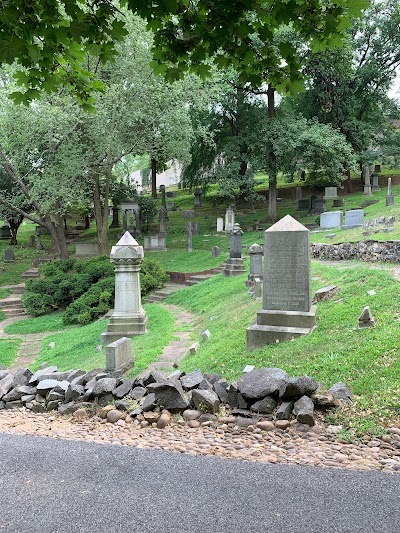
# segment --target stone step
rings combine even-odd
[[[4,309],[5,308],[12,307],[10,308],[17,307],[20,305],[22,306],[22,302],[20,298],[8,297],[0,301],[0,308]]]
[[[190,277],[191,282],[192,281],[196,281],[201,282],[206,280],[212,277],[212,274],[205,274],[201,275],[195,275]]]
[[[17,294],[21,294],[24,292],[25,288],[25,283],[20,283],[20,284],[12,286],[9,287],[11,291],[11,294],[15,295]]]
[[[147,303],[153,303],[162,301],[167,297],[156,293],[155,293],[153,294],[144,300],[146,304]]]
[[[27,271],[22,274],[21,279],[25,279],[23,280],[30,279],[35,279],[39,277],[39,272],[37,268],[33,268]]]
[[[23,316],[27,315],[24,308],[23,307],[21,308],[3,308],[2,311],[7,318],[10,318],[16,316]]]

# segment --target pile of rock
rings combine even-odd
[[[344,242],[346,243],[333,244],[311,243],[311,249],[312,257],[320,259],[347,260],[357,259],[364,261],[391,261],[400,262],[400,241],[382,241],[366,240],[352,243]]]
[[[41,369],[34,373],[27,369],[21,369],[14,373],[0,369],[0,409],[10,409],[23,406],[34,412],[40,412],[56,410],[62,414],[71,414],[82,408],[91,410],[112,422],[118,422],[118,412],[149,423],[157,423],[161,428],[170,423],[170,413],[182,413],[185,420],[194,427],[201,421],[214,419],[221,405],[230,409],[232,417],[248,418],[253,424],[264,418],[270,421],[275,420],[275,425],[283,429],[289,425],[289,419],[297,418],[297,422],[311,426],[315,424],[314,407],[326,408],[339,406],[340,400],[351,403],[351,391],[342,383],[335,384],[329,391],[323,391],[320,383],[308,376],[291,378],[283,370],[276,368],[255,369],[245,374],[236,382],[230,384],[218,374],[203,374],[199,369],[187,374],[178,370],[166,377],[158,371],[151,371],[141,378],[127,379],[118,372],[105,372],[102,368],[89,371],[75,370],[60,372],[54,366]]]

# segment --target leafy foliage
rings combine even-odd
[[[74,259],[53,262],[42,267],[43,278],[29,281],[23,297],[24,304],[30,314],[36,316],[48,314],[56,310],[66,310],[63,317],[64,324],[87,324],[107,312],[113,306],[115,277],[113,266],[107,257],[98,257],[84,262]],[[143,296],[154,290],[161,288],[168,277],[157,261],[145,259],[141,268],[141,290]]]

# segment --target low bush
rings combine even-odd
[[[76,259],[69,259],[65,261],[58,261],[44,265],[41,270],[44,277],[37,280],[30,280],[27,284],[23,299],[24,304],[29,313],[34,316],[38,316],[50,313],[57,310],[66,310],[63,319],[65,324],[87,324],[106,313],[113,306],[114,300],[114,286],[115,282],[114,269],[108,258],[104,256],[84,262]],[[169,278],[156,260],[145,259],[142,264],[140,276],[142,297],[161,287]]]

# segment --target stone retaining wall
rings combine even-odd
[[[311,243],[311,251],[312,257],[317,259],[346,260],[357,259],[363,261],[385,261],[400,262],[400,241],[385,241],[383,242],[370,240],[351,243],[347,242],[335,244],[331,244]]]
[[[167,274],[170,278],[170,282],[173,283],[185,284],[185,282],[189,280],[192,276],[202,275],[213,274],[217,267],[213,269],[210,269],[197,272],[182,272],[170,271],[166,271]]]

